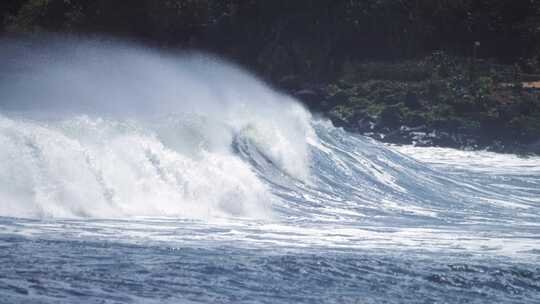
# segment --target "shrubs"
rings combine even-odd
[[[424,64],[424,62],[404,61],[405,62],[394,63],[376,62],[354,63],[346,63],[344,67],[343,77],[349,81],[383,80],[404,81],[420,81],[428,79],[431,75],[431,68]]]
[[[405,142],[394,131],[403,131],[403,126],[416,128],[420,127],[424,130],[437,130],[446,134],[461,134],[478,138],[477,142],[499,141],[508,143],[527,142],[540,138],[540,103],[539,92],[517,89],[499,84],[494,70],[486,70],[471,77],[470,68],[465,59],[453,58],[441,53],[437,53],[422,60],[395,64],[374,62],[351,65],[345,69],[340,80],[326,86],[325,91],[329,116],[340,125],[354,131],[369,132],[394,132],[386,139],[395,142]],[[457,145],[476,141],[466,140],[458,136],[460,140]],[[365,129],[365,121],[371,121],[369,129]],[[405,67],[418,67],[409,71]],[[451,145],[451,141],[444,141],[446,145]]]

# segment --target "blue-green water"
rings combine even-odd
[[[540,303],[540,158],[436,148],[392,147],[345,132],[312,115],[289,97],[273,91],[240,70],[209,58],[161,54],[127,45],[103,45],[93,42],[52,43],[47,47],[26,49],[26,44],[2,41],[0,61],[9,73],[0,73],[0,303]]]
[[[5,303],[283,303],[538,303],[540,299],[540,234],[539,217],[540,177],[535,159],[520,159],[512,156],[425,148],[400,148],[407,153],[423,153],[441,163],[425,164],[399,154],[392,149],[319,123],[317,129],[322,147],[312,146],[312,179],[309,185],[283,174],[248,141],[237,141],[237,156],[250,164],[275,196],[271,212],[273,218],[261,219],[222,217],[207,219],[178,219],[161,217],[118,219],[22,219],[5,217],[0,220],[0,302]],[[445,163],[441,155],[461,154],[508,162],[498,166],[464,161],[460,169]]]

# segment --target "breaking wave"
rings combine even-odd
[[[443,164],[427,164],[430,159],[423,154],[438,151],[426,148],[420,153],[411,148],[392,148],[363,137],[351,135],[323,120],[316,119],[296,101],[269,88],[260,81],[237,67],[208,56],[190,54],[176,55],[120,43],[84,40],[40,43],[5,40],[1,49],[4,70],[0,76],[0,215],[31,218],[56,217],[116,218],[142,216],[193,218],[242,217],[267,220],[299,218],[303,221],[338,221],[342,223],[389,223],[393,225],[466,223],[531,224],[539,220],[540,180],[534,170],[540,163],[537,158],[527,159],[496,176],[461,171],[449,161],[460,161],[455,158],[443,158]],[[477,158],[479,162],[490,159],[489,154]],[[524,175],[519,166],[530,169]]]

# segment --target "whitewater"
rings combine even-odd
[[[49,37],[45,39],[2,39],[0,48],[0,303],[540,303],[540,158],[478,151],[388,145],[337,128],[324,118],[313,114],[290,96],[280,93],[243,69],[209,55],[151,49],[125,42],[67,37]]]

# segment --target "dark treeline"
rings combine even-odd
[[[313,110],[329,117],[336,125],[389,142],[460,147],[492,148],[501,151],[532,151],[540,154],[540,81],[540,50],[540,0],[219,0],[1,0],[0,5],[0,32],[6,35],[49,32],[94,34],[125,38],[162,48],[206,50],[236,61],[301,100]]]
[[[294,0],[94,0],[4,0],[0,3],[1,31],[11,33],[43,31],[62,32],[104,33],[132,38],[163,46],[201,48],[235,59],[271,78],[287,75],[302,75],[320,79],[333,77],[346,62],[365,60],[380,60],[389,61],[422,57],[438,50],[461,56],[471,56],[474,41],[482,42],[477,56],[495,58],[503,62],[514,62],[522,60],[537,60],[540,43],[540,1],[529,0],[498,1],[494,0]]]

